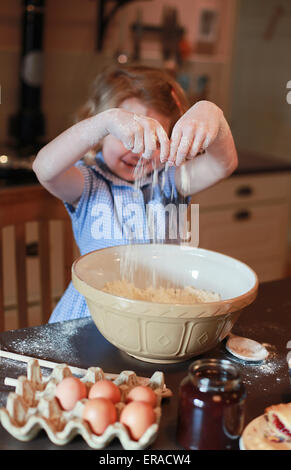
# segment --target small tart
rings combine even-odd
[[[275,437],[276,436],[271,436],[268,430],[268,425],[265,415],[261,415],[249,423],[246,427],[242,435],[240,445],[241,450],[280,450],[291,450],[291,442],[286,441]]]
[[[275,405],[268,407],[265,411],[265,416],[267,423],[268,427],[268,431],[272,437],[273,436],[285,441],[291,442],[291,402],[286,404],[281,404]]]

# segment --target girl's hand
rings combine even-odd
[[[213,103],[206,101],[200,101],[193,106],[178,120],[173,129],[171,138],[170,155],[168,162],[172,165],[181,165],[186,158],[189,159],[193,158],[202,150],[206,150],[215,140],[218,136],[223,117],[222,111]]]
[[[153,153],[160,147],[160,157],[162,161],[168,158],[170,149],[170,143],[166,132],[160,123],[154,119],[127,111],[121,108],[115,108],[106,111],[106,129],[108,134],[111,134],[121,141],[127,149],[136,154],[141,154],[145,158],[150,159]]]

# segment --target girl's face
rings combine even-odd
[[[120,178],[130,182],[134,182],[134,171],[141,155],[133,153],[124,147],[121,141],[110,134],[104,138],[102,149],[104,160],[109,169]],[[170,124],[170,119],[143,104],[138,98],[129,98],[122,102],[120,107],[128,111],[155,119],[163,126],[167,134],[169,134]],[[158,148],[152,155],[151,159],[145,160],[146,162],[145,170],[147,174],[151,173],[155,167],[158,168],[162,166],[160,159],[160,151]]]

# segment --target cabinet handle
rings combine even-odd
[[[26,245],[26,256],[29,257],[37,257],[39,253],[38,244],[37,242],[32,242]]]
[[[237,189],[236,191],[236,195],[240,197],[247,197],[252,195],[254,191],[252,187],[247,185],[246,186],[242,186]]]
[[[243,210],[236,212],[234,215],[234,219],[237,221],[245,221],[250,219],[251,217],[251,212],[247,210]]]

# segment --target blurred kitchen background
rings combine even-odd
[[[0,3],[0,197],[1,204],[5,202],[5,197],[20,186],[25,194],[36,181],[30,166],[38,149],[73,123],[76,111],[88,96],[90,84],[102,66],[113,62],[126,63],[136,62],[167,68],[174,74],[187,93],[191,103],[203,99],[212,101],[222,108],[231,126],[239,153],[240,166],[231,178],[194,197],[193,202],[200,204],[200,246],[229,254],[249,263],[258,273],[260,281],[278,279],[291,275],[291,233],[290,226],[291,184],[291,93],[291,72],[290,61],[291,39],[291,0],[34,0],[5,0]],[[15,306],[15,286],[12,281],[11,259],[15,258],[15,249],[9,245],[12,235],[8,228],[3,236],[6,247],[3,251],[5,307],[9,325],[15,327],[12,319]],[[32,224],[26,235],[26,249],[30,307],[37,305],[40,287],[34,273],[37,268],[38,248],[35,231]],[[58,277],[60,270],[52,268],[52,293],[55,301],[62,293],[64,287]],[[50,247],[56,259],[62,259],[58,246],[59,233],[57,225],[51,236]],[[30,325],[39,322],[31,313]]]

